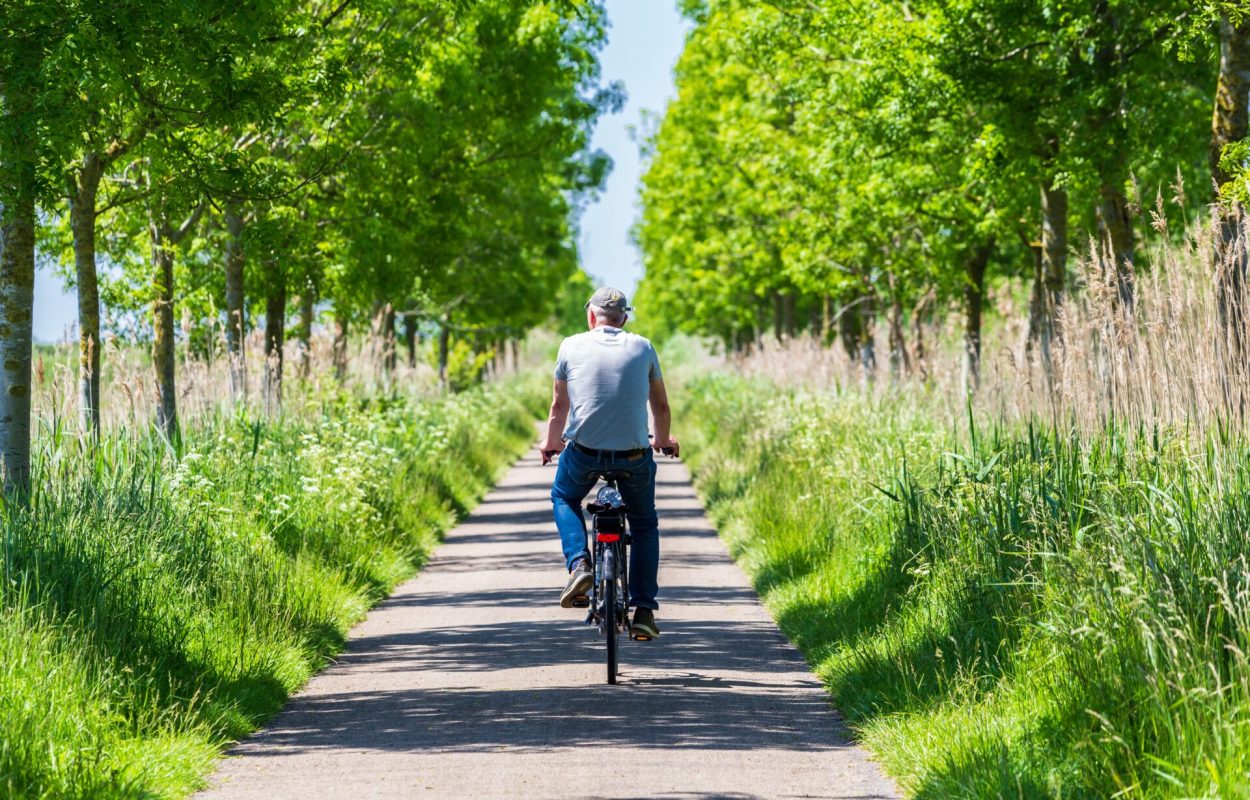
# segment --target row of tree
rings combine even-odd
[[[954,301],[964,312],[967,374],[975,384],[980,358],[982,309],[988,274],[1031,281],[1030,340],[1045,359],[1070,282],[1069,255],[1076,248],[1094,252],[1123,309],[1132,311],[1134,274],[1143,267],[1140,203],[1151,204],[1157,187],[1171,186],[1180,202],[1175,215],[1205,209],[1223,188],[1226,223],[1236,226],[1236,174],[1244,169],[1250,92],[1250,8],[1238,0],[788,0],[685,0],[682,8],[695,24],[677,69],[678,95],[651,141],[637,235],[647,270],[637,298],[656,334],[679,330],[717,336],[731,349],[747,346],[770,329],[782,337],[805,328],[840,337],[850,353],[873,365],[874,324],[885,319],[893,367],[906,370],[909,354],[923,349],[921,326],[905,331]]]
[[[194,330],[223,329],[233,394],[241,398],[247,385],[244,338],[255,317],[264,319],[267,389],[280,392],[284,338],[291,315],[306,370],[309,334],[319,313],[332,316],[339,360],[351,326],[374,319],[393,344],[400,323],[412,358],[421,321],[437,323],[444,366],[451,333],[468,330],[478,342],[513,337],[550,315],[558,289],[577,268],[571,219],[586,193],[600,185],[611,163],[586,147],[597,114],[620,103],[619,90],[599,85],[597,53],[604,40],[604,9],[591,0],[39,0],[0,1],[0,448],[6,489],[23,491],[29,483],[32,299],[37,250],[59,258],[77,290],[82,423],[88,431],[99,431],[102,338],[110,319],[135,318],[151,338],[159,401],[154,415],[163,434],[178,437],[175,341],[212,349],[215,341],[194,341]]]

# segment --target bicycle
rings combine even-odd
[[[631,543],[625,506],[617,485],[618,481],[630,479],[628,472],[603,469],[590,474],[606,484],[596,492],[596,502],[585,505],[593,518],[587,534],[594,534],[593,547],[587,548],[591,555],[593,572],[590,597],[582,596],[573,599],[574,607],[589,608],[585,624],[597,626],[605,639],[607,654],[607,683],[616,685],[619,660],[619,635],[628,625],[628,610],[630,605],[628,571],[628,547]],[[543,465],[547,464],[557,451],[542,451]],[[665,456],[676,457],[678,450],[665,446],[661,451]],[[650,637],[630,635],[640,641]]]
[[[628,547],[631,542],[627,523],[625,507],[617,486],[617,481],[628,476],[623,473],[606,471],[595,474],[606,483],[596,493],[596,501],[586,505],[592,517],[590,532],[594,534],[594,545],[591,549],[594,577],[588,602],[587,624],[598,626],[606,641],[607,657],[607,684],[617,684],[619,635],[628,624],[629,593],[628,568]]]

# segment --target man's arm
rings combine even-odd
[[[665,386],[662,378],[654,378],[650,381],[649,402],[655,426],[653,448],[658,452],[668,448],[672,450],[671,455],[675,456],[679,455],[679,445],[676,439],[671,436],[671,412]]]
[[[541,452],[544,464],[548,463],[554,455],[563,451],[565,446],[562,438],[570,408],[567,381],[556,379],[553,384],[553,397],[550,409],[546,435],[539,448]]]

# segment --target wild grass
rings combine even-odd
[[[533,383],[512,379],[451,397],[393,393],[368,395],[312,384],[288,396],[282,413],[271,417],[247,406],[228,411],[206,405],[187,422],[180,456],[155,434],[109,430],[97,446],[76,434],[65,414],[44,416],[36,436],[36,487],[28,507],[6,506],[0,519],[0,796],[33,798],[174,797],[185,795],[200,783],[223,744],[254,729],[335,652],[363,612],[418,567],[441,532],[469,507],[533,435],[532,422],[543,399]]]
[[[1082,281],[1065,303],[1049,371],[1024,333],[1024,311],[1009,293],[996,295],[998,317],[985,346],[980,389],[968,395],[955,318],[927,331],[930,348],[911,373],[891,369],[882,330],[877,369],[866,373],[842,349],[809,339],[761,343],[752,354],[714,367],[677,392],[677,419],[701,492],[782,627],[801,647],[856,730],[914,798],[1250,798],[1250,439],[1245,412],[1250,390],[1247,317],[1220,307],[1219,273],[1231,264],[1211,264],[1213,229],[1196,226],[1177,243],[1156,244],[1138,281],[1130,314],[1092,257],[1082,265]]]
[[[1212,445],[1195,452],[1186,434],[1121,427],[1086,436],[1035,428],[997,427],[961,441],[910,398],[881,400],[786,390],[736,377],[713,377],[687,386],[680,414],[698,433],[688,444],[699,486],[731,544],[786,633],[801,647],[863,739],[914,797],[1223,797],[1250,797],[1250,542],[1250,450],[1243,444]]]
[[[1029,307],[1018,282],[989,276],[979,386],[972,392],[964,356],[962,311],[956,307],[935,316],[902,320],[902,349],[892,353],[887,325],[879,319],[873,327],[875,361],[868,370],[838,342],[830,346],[818,337],[762,338],[748,354],[731,357],[733,370],[786,385],[825,391],[857,391],[879,397],[902,393],[924,397],[950,426],[964,426],[970,404],[980,419],[1026,424],[1039,421],[1057,427],[1096,431],[1108,425],[1187,427],[1196,433],[1233,424],[1244,428],[1250,409],[1250,283],[1241,275],[1250,250],[1250,217],[1243,215],[1222,260],[1213,260],[1216,240],[1225,235],[1217,216],[1195,221],[1182,232],[1169,231],[1161,198],[1151,215],[1157,234],[1141,244],[1131,307],[1121,302],[1114,275],[1097,252],[1073,260],[1074,278],[1057,313],[1056,329],[1047,346],[1029,336]]]

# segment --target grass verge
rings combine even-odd
[[[873,402],[850,395],[813,395],[723,375],[695,380],[675,395],[697,484],[725,536],[786,634],[799,645],[856,731],[911,796],[922,798],[1089,797],[1250,797],[1250,454],[1244,444],[1214,434],[1196,443],[1190,433],[1110,427],[1093,437],[1012,426],[958,437],[940,427],[916,398]]]
[[[176,460],[157,439],[107,438],[94,449],[60,435],[55,425],[41,433],[37,488],[29,509],[4,509],[0,630],[0,796],[33,798],[178,797],[199,787],[223,744],[255,729],[342,646],[346,633],[366,610],[417,569],[441,533],[492,485],[499,471],[533,440],[532,424],[545,399],[533,383],[511,382],[436,400],[371,400],[340,397],[313,398],[275,422],[243,416],[210,418],[185,431],[185,452]]]

